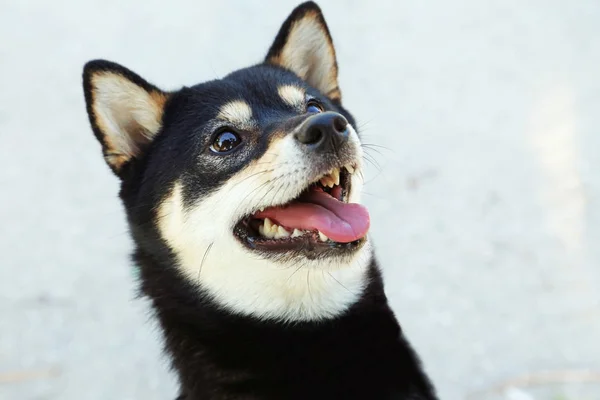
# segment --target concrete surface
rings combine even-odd
[[[366,199],[372,213],[375,242],[386,270],[387,290],[405,330],[418,349],[443,399],[596,399],[600,398],[600,141],[600,4],[597,0],[561,1],[339,1],[321,1],[337,45],[345,102],[361,123],[366,141],[387,147],[370,153],[382,166],[370,168]],[[173,399],[175,387],[161,352],[157,331],[144,301],[135,300],[134,274],[128,259],[130,244],[117,194],[117,181],[104,164],[86,119],[80,81],[81,66],[92,57],[119,61],[165,89],[218,77],[262,58],[281,23],[296,2],[192,1],[12,1],[0,2],[0,241],[0,400]]]

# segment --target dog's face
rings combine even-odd
[[[335,53],[329,32],[319,9],[313,2],[298,7],[284,23],[263,64],[237,71],[222,79],[167,93],[158,89],[123,67],[104,61],[89,62],[84,71],[84,84],[88,111],[94,132],[102,144],[106,162],[123,181],[121,192],[134,238],[140,250],[151,255],[171,254],[179,272],[213,298],[217,304],[235,312],[266,318],[289,320],[321,319],[337,315],[358,299],[365,285],[366,269],[371,253],[366,237],[369,226],[368,212],[358,203],[362,180],[362,148],[351,116],[341,105]]]

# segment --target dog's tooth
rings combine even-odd
[[[329,238],[321,232],[319,230],[318,232],[320,240],[324,242],[328,240]]]
[[[321,186],[328,187],[329,183],[329,181],[327,177],[325,176],[320,179],[320,183],[323,185]]]
[[[291,236],[293,238],[302,236],[304,233],[305,232],[297,229],[294,229],[294,230]]]
[[[271,230],[272,224],[273,226],[272,222],[269,218],[265,218],[264,221],[264,231],[266,232],[270,232]]]
[[[351,165],[349,164],[345,166],[346,170],[351,174],[353,174],[355,170],[355,168]]]
[[[270,231],[272,235],[273,235],[277,234],[279,226],[278,225],[273,223],[270,228]]]
[[[275,233],[275,239],[290,237],[291,233],[281,226],[279,226],[278,229],[277,233]]]
[[[270,238],[275,238],[278,232],[279,226],[269,219],[267,217],[265,220],[265,228],[264,226],[265,235]]]
[[[338,168],[335,168],[332,172],[331,174],[334,185],[339,185],[340,181],[340,172]]]
[[[267,230],[264,225],[260,225],[262,226],[259,226],[259,233],[264,237],[269,238],[273,238],[274,236],[273,232],[271,230]]]
[[[262,207],[258,210],[261,212],[265,211],[264,210],[264,207]]]

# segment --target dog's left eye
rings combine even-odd
[[[306,112],[309,113],[320,113],[324,111],[322,105],[317,101],[313,99],[307,102],[306,108]]]
[[[216,136],[210,148],[213,152],[220,153],[226,153],[232,150],[236,147],[241,143],[241,139],[239,135],[233,132],[229,131],[223,131]]]

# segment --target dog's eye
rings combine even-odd
[[[324,111],[322,105],[317,101],[313,99],[309,100],[306,106],[306,112],[309,113],[320,113]]]
[[[241,139],[239,135],[233,132],[229,131],[223,131],[216,136],[211,146],[211,151],[218,153],[226,153],[232,150],[236,147],[241,143]]]

